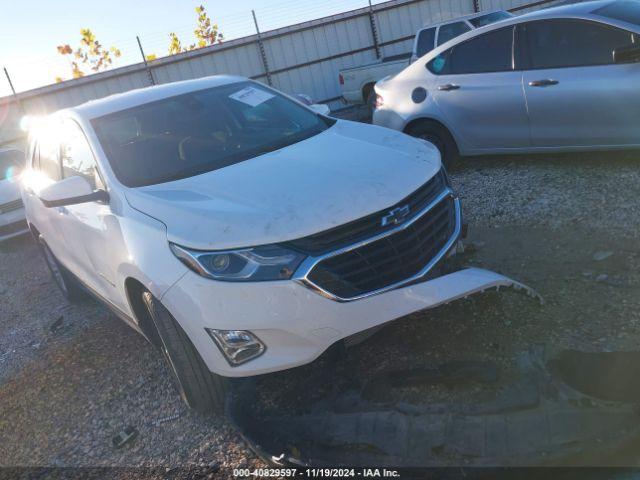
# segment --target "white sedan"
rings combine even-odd
[[[460,155],[573,151],[578,150],[640,148],[640,42],[640,2],[633,0],[601,0],[546,9],[498,22],[464,34],[438,47],[393,78],[379,82],[376,86],[377,104],[373,119],[375,124],[402,131],[429,141],[439,148],[446,164]]]

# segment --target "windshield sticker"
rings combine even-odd
[[[251,87],[247,87],[229,96],[232,99],[246,104],[252,107],[255,107],[275,97],[275,95],[265,91]]]

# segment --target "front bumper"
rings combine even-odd
[[[314,360],[333,344],[339,340],[417,311],[435,307],[484,290],[502,286],[529,289],[522,284],[496,273],[482,269],[470,268],[439,277],[429,281],[401,288],[351,302],[341,303],[327,298],[294,281],[243,283],[218,282],[206,279],[192,272],[185,274],[162,298],[163,303],[183,327],[210,370],[222,376],[239,377],[268,373],[303,365]],[[230,366],[204,329],[249,330],[267,345],[263,355],[237,367]]]

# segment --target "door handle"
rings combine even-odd
[[[557,85],[559,83],[557,80],[547,79],[542,79],[540,80],[530,81],[528,86],[535,87],[541,87]]]
[[[445,85],[440,85],[436,88],[440,91],[450,91],[459,89],[460,87],[459,85],[451,84],[443,84]]]

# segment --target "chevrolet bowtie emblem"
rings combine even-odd
[[[395,208],[382,218],[381,222],[381,226],[384,227],[390,225],[396,225],[400,224],[407,218],[410,213],[410,209],[409,205],[403,205],[405,206]]]

